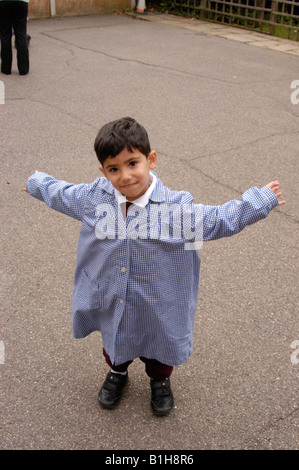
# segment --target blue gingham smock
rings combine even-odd
[[[187,239],[153,239],[125,237],[126,229],[138,211],[138,206],[132,206],[125,221],[115,197],[114,187],[104,176],[89,184],[72,184],[59,180],[43,172],[37,172],[27,180],[26,189],[34,197],[45,202],[52,208],[82,222],[78,245],[73,292],[73,334],[75,338],[82,338],[94,331],[101,331],[103,344],[113,364],[117,365],[141,356],[156,360],[169,365],[178,365],[184,363],[192,353],[194,317],[197,301],[200,265],[199,250],[187,249],[185,243],[193,240]],[[179,205],[181,212],[185,207],[192,212],[199,208],[202,215],[200,232],[204,241],[213,240],[239,233],[246,225],[252,224],[265,217],[278,203],[277,198],[269,188],[252,188],[245,192],[240,201],[234,200],[220,206],[196,205],[190,193],[183,191],[173,191],[163,185],[156,175],[157,181],[145,210],[164,204]],[[102,223],[109,210],[114,216],[122,236],[113,237],[111,225]],[[98,234],[102,226],[105,233]]]

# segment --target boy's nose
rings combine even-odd
[[[123,183],[125,183],[129,182],[131,178],[131,174],[129,170],[124,170],[121,174],[121,178]]]

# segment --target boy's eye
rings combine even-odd
[[[117,170],[117,168],[110,168],[109,172],[116,172]]]
[[[130,166],[135,166],[137,162],[133,161],[131,161],[130,164]]]

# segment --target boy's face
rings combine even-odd
[[[151,151],[148,157],[147,157],[136,149],[131,152],[126,148],[113,158],[109,157],[106,159],[101,170],[114,187],[124,195],[128,201],[134,201],[145,193],[149,186],[149,170],[155,168],[157,161],[156,151]]]

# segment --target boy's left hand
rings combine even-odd
[[[276,179],[276,181],[270,182],[270,183],[266,185],[276,196],[278,199],[282,194],[279,190],[279,183]],[[278,203],[279,207],[281,205],[283,205],[287,202],[283,200],[284,201],[279,201]]]

